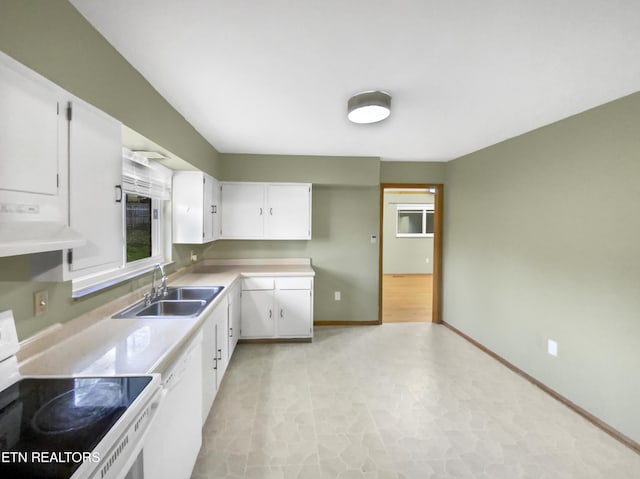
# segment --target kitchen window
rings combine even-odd
[[[153,214],[155,209],[157,215],[157,202],[155,202],[149,197],[136,194],[125,194],[125,223],[126,251],[126,263],[130,263],[143,259],[149,258],[153,256],[154,236],[154,229]]]
[[[434,204],[402,204],[397,206],[396,223],[396,237],[434,237]]]
[[[123,163],[122,186],[124,199],[123,204],[123,216],[125,236],[123,247],[123,260],[124,269],[136,269],[167,261],[170,257],[170,222],[165,220],[171,217],[167,213],[170,197],[171,179],[172,171],[136,153],[124,154]]]

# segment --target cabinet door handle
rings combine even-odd
[[[281,309],[280,312],[280,317],[283,318],[283,309]]]
[[[232,327],[228,328],[230,329],[230,335],[229,337],[233,338],[233,329]]]
[[[262,215],[263,213],[263,209],[261,208],[259,208],[259,215]]]
[[[273,215],[273,208],[270,208],[270,215]]]
[[[218,349],[218,360],[222,360],[221,353],[221,349]]]
[[[215,206],[213,205],[211,205],[211,213],[214,214],[215,212]]]
[[[270,308],[269,313],[269,317],[271,320],[272,316],[272,311]]]
[[[115,202],[117,203],[121,203],[123,198],[123,194],[122,187],[121,185],[115,185],[116,193],[116,197]]]
[[[213,369],[216,370],[217,370],[217,363],[218,359],[214,356],[213,361],[214,359],[214,365]]]

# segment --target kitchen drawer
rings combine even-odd
[[[275,279],[277,289],[282,290],[308,290],[312,289],[312,277],[288,277],[286,278],[277,278]]]
[[[274,278],[256,277],[248,277],[243,279],[242,286],[242,290],[274,290]]]

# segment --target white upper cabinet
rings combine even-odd
[[[219,223],[220,211],[219,199],[220,195],[219,188],[219,182],[214,178],[200,171],[175,171],[173,179],[173,243],[179,243],[198,244],[210,242],[219,238],[220,227]]]
[[[221,190],[222,211],[221,228],[221,238],[226,239],[265,239],[280,240],[311,239],[311,184],[286,183],[223,182]]]
[[[32,193],[54,196],[58,194],[58,174],[60,147],[60,128],[59,114],[60,92],[42,82],[38,82],[14,68],[0,62],[0,189],[10,191]]]
[[[265,226],[265,237],[275,239],[311,239],[311,186],[307,184],[267,184],[267,208]]]
[[[123,195],[121,186],[122,170],[122,149],[121,124],[102,112],[80,101],[74,101],[69,104],[69,204],[70,226],[87,239],[87,245],[73,249],[72,260],[69,265],[70,271],[86,273],[121,266],[123,258]]]
[[[67,224],[67,193],[65,181],[67,176],[67,122],[64,114],[65,92],[57,86],[26,67],[0,52],[0,256],[7,256],[54,250],[59,250],[66,245],[82,245],[82,237],[74,234],[80,241],[67,241],[70,231],[64,228]]]
[[[211,213],[211,239],[214,241],[220,238],[221,218],[221,193],[220,182],[213,177],[209,177],[211,185],[210,189],[211,193],[211,205],[210,209]]]
[[[221,191],[222,207],[221,238],[240,238],[244,239],[253,238],[259,238],[263,236],[265,211],[265,189],[263,183],[237,183],[223,182]]]

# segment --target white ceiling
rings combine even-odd
[[[640,90],[640,0],[154,0],[70,0],[80,13],[220,152],[279,154],[381,156],[385,160],[446,161],[612,100]],[[392,115],[387,121],[372,125],[352,125],[346,118],[346,103],[352,93],[379,88],[392,93]]]

